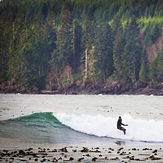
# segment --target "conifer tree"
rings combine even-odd
[[[140,51],[137,52],[139,53],[136,53],[139,48],[138,46],[139,46],[138,42],[137,37],[139,33],[138,23],[137,25],[135,16],[133,16],[132,15],[131,20],[127,25],[125,33],[126,33],[126,43],[127,43],[129,48],[128,55],[127,57],[129,58],[128,63],[129,67],[128,65],[128,71],[130,71],[130,75],[129,78],[130,78],[134,81],[136,81],[136,69],[140,67],[136,67],[139,57],[138,56]]]
[[[143,61],[141,65],[141,68],[139,74],[139,80],[143,82],[147,82],[147,72],[144,60]]]
[[[158,57],[156,57],[152,60],[151,64],[150,69],[151,78],[153,83],[157,83],[158,76],[157,69],[158,61]]]
[[[0,42],[0,71],[1,69],[0,74],[0,83],[1,83],[7,80],[8,78],[7,73],[8,75],[8,65],[9,55],[8,57],[9,49],[10,41],[12,38],[12,22],[4,21],[3,15],[1,15],[0,18],[0,37],[1,35]]]
[[[64,12],[60,21],[60,26],[56,34],[57,38],[56,45],[56,49],[53,51],[52,56],[51,65],[54,70],[58,73],[62,73],[62,71],[66,65],[67,64],[68,64],[72,67],[74,67],[73,62],[74,64],[73,55],[73,35],[71,26],[70,21],[71,15],[70,11],[66,8],[65,8]]]
[[[96,59],[96,65],[101,71],[103,75],[103,79],[112,75],[113,71],[113,38],[112,31],[110,26],[105,20],[101,20],[103,21],[97,26],[96,35],[96,41],[94,45],[95,45],[94,55]]]
[[[13,22],[12,27],[12,37],[10,41],[9,52],[9,59],[8,63],[9,69],[8,71],[9,79],[14,79],[19,82],[24,82],[25,78],[24,73],[25,73],[24,69],[25,67],[25,63],[26,61],[23,54],[24,54],[24,50],[26,45],[26,41],[28,36],[27,35],[27,23],[26,21],[22,22],[20,16],[17,16],[16,20]]]
[[[82,51],[81,48],[81,44],[82,32],[82,28],[79,21],[76,19],[74,19],[73,22],[73,28],[72,26],[73,30],[72,28],[73,32],[73,54],[74,60],[74,64],[73,68],[74,66],[74,68],[75,73],[77,69],[80,65],[80,60]]]
[[[158,71],[157,69],[158,73],[158,77],[159,83],[163,83],[163,48],[161,54],[159,54],[158,59]]]
[[[121,74],[122,68],[122,54],[124,50],[125,43],[125,39],[124,38],[121,30],[119,29],[121,28],[118,28],[117,33],[116,32],[113,48],[113,54],[114,68],[114,72],[113,77],[117,80],[119,80],[123,77],[121,76],[122,72]]]
[[[84,74],[85,78],[87,78],[88,70],[88,54],[89,50],[93,47],[92,46],[90,42],[92,38],[90,37],[91,33],[91,22],[88,16],[89,15],[85,15],[84,20],[83,26],[84,24],[83,30],[83,34],[82,39],[81,46],[83,50],[83,56],[82,56],[84,63]]]

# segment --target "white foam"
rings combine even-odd
[[[117,119],[100,115],[94,116],[83,114],[75,114],[57,113],[53,113],[54,116],[63,124],[70,127],[75,130],[80,132],[97,136],[102,137],[108,137],[126,139],[132,136],[134,136],[134,140],[143,141],[163,142],[163,132],[162,128],[163,124],[163,121],[158,121],[150,120],[150,121],[139,119],[134,119],[129,115],[127,114],[122,116],[123,122],[124,124],[128,124],[129,125],[124,127],[127,129],[127,136],[123,135],[123,132],[119,130],[118,131],[116,127],[117,123]]]

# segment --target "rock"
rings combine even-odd
[[[59,156],[58,160],[62,160],[61,156],[60,158]]]
[[[54,157],[52,162],[57,162],[58,160]]]
[[[88,154],[86,154],[87,157],[92,157]]]
[[[153,149],[147,148],[143,148],[143,150],[151,150]]]
[[[94,148],[97,149],[99,149],[99,147]]]
[[[124,151],[119,154],[120,155],[126,155],[126,151],[125,153]]]
[[[84,158],[80,158],[76,161],[81,162],[81,160],[85,159]]]
[[[130,156],[132,157],[129,157],[130,160],[134,160],[134,156]]]
[[[19,155],[21,155],[25,156],[27,154],[23,151],[25,150],[20,150],[19,153]]]
[[[75,159],[72,157],[69,158],[70,162],[71,161]]]
[[[120,151],[124,148],[122,147],[118,149],[117,154],[121,152]]]
[[[156,149],[151,153],[157,153],[157,149]]]
[[[0,84],[0,93],[13,93],[40,94],[70,94],[74,95],[83,94],[108,94],[132,94],[137,95],[141,94],[148,95],[154,94],[152,95],[163,95],[163,84],[154,85],[150,85],[141,81],[137,81],[134,85],[130,87],[126,84],[119,81],[111,81],[110,83],[96,84],[90,84],[89,82],[83,83],[85,84],[79,83],[81,84],[73,82],[74,83],[72,83],[60,90],[51,91],[49,90],[39,90],[36,88],[30,89],[30,90],[23,84],[17,84],[13,78],[12,80],[8,81],[3,82],[5,83]]]
[[[109,159],[111,160],[119,160],[119,158],[117,157],[113,158]]]
[[[109,150],[114,151],[114,149],[110,147]]]
[[[68,151],[66,147],[63,148],[59,150],[63,152],[68,152]]]
[[[148,86],[148,84],[141,81],[137,81],[134,85],[131,90],[133,91],[137,90],[141,88],[144,88]]]
[[[84,146],[82,151],[81,149],[81,152],[89,152],[89,149],[85,147]]]
[[[156,157],[153,155],[152,154],[149,158],[152,160],[160,160],[162,158]]]
[[[99,158],[95,157],[91,159],[93,160],[91,161],[95,161]]]
[[[53,149],[55,150],[52,150],[52,152],[57,152],[57,149]]]

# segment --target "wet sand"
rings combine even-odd
[[[109,146],[104,148],[102,147],[78,147],[68,146],[70,147],[54,148],[55,149],[43,148],[39,147],[36,149],[31,148],[25,149],[4,149],[0,150],[0,162],[117,162],[115,163],[122,162],[163,162],[163,149],[160,147],[155,148],[154,145],[152,149],[152,147],[141,147],[121,146],[109,147]]]

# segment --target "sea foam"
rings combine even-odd
[[[133,136],[134,136],[133,140],[137,141],[154,142],[163,142],[163,132],[162,128],[163,124],[163,121],[159,121],[149,120],[149,121],[141,119],[134,119],[129,115],[127,114],[122,116],[123,121],[121,121],[125,124],[128,124],[128,126],[123,126],[126,128],[127,134],[123,136],[123,132],[119,130],[116,128],[118,116],[117,119],[111,117],[107,117],[100,115],[94,116],[83,114],[75,114],[57,113],[53,113],[54,116],[63,124],[67,126],[76,131],[100,137],[107,137],[121,139],[128,139]]]

